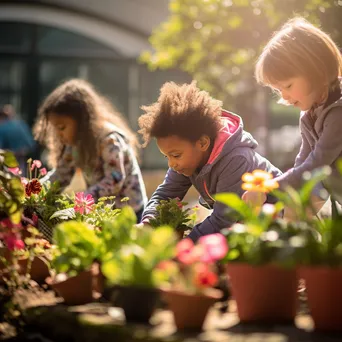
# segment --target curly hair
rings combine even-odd
[[[199,89],[196,84],[196,80],[190,84],[186,84],[178,85],[173,82],[168,82],[163,85],[160,91],[160,95],[158,101],[148,106],[142,106],[141,108],[145,113],[139,117],[138,121],[140,129],[138,132],[142,135],[144,142],[143,146],[146,146],[152,137],[159,138],[175,135],[183,139],[193,142],[197,141],[202,135],[207,135],[214,141],[221,126],[222,102],[213,98],[205,91]]]
[[[128,125],[122,116],[111,104],[106,98],[99,94],[91,84],[81,79],[71,79],[58,86],[44,101],[39,109],[38,116],[33,130],[35,139],[47,147],[49,151],[49,162],[51,166],[55,167],[64,150],[64,146],[58,137],[54,128],[49,120],[49,115],[51,114],[72,117],[77,123],[76,141],[80,167],[93,167],[96,160],[94,157],[100,153],[100,140],[105,134],[113,132],[113,125],[124,134],[128,142],[135,152],[138,144],[135,134],[131,131]]]

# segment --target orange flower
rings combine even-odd
[[[264,192],[266,193],[275,189],[279,187],[279,184],[273,179],[273,175],[265,171],[261,170],[255,170],[251,173],[245,173],[242,177],[242,181],[244,182],[242,185],[242,189],[247,191]]]

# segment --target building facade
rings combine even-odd
[[[0,1],[0,104],[11,103],[22,118],[32,125],[35,119],[39,105],[47,94],[63,81],[75,77],[83,78],[94,84],[96,88],[109,98],[127,119],[133,129],[137,130],[137,119],[141,113],[140,106],[155,101],[158,96],[159,89],[164,82],[170,80],[178,82],[189,81],[189,77],[176,70],[149,72],[145,66],[138,63],[137,58],[143,50],[150,48],[148,38],[153,29],[167,17],[168,0],[90,0]],[[142,152],[142,167],[147,168],[159,168],[165,166],[165,160],[160,155],[154,143]]]

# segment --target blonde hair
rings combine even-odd
[[[309,81],[322,86],[322,89],[331,89],[339,85],[338,78],[342,73],[342,59],[341,54],[337,46],[329,36],[321,30],[310,23],[303,18],[298,17],[290,20],[277,32],[274,35],[264,48],[256,64],[255,74],[257,82],[271,87],[280,81],[284,81],[290,78],[301,76],[305,78]]]

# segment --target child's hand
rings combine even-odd
[[[135,225],[135,227],[139,228],[140,229],[144,229],[142,228],[150,226],[149,224],[149,220],[147,219],[143,221],[142,222]]]
[[[253,207],[261,207],[265,202],[267,198],[266,194],[262,192],[251,191],[247,191],[242,195],[242,199],[249,205]]]
[[[141,229],[145,227],[146,226],[148,225],[143,223],[137,223],[139,224],[135,224],[135,227],[139,229]]]

